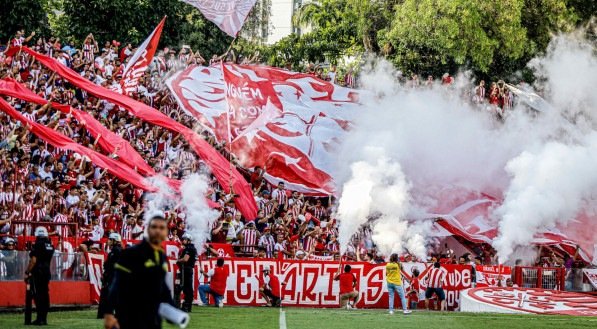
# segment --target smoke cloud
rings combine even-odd
[[[395,235],[403,236],[407,228],[407,224],[404,217],[407,213],[409,198],[408,192],[409,186],[399,164],[390,160],[383,155],[383,150],[378,148],[370,148],[369,152],[374,156],[370,156],[371,161],[359,161],[351,164],[352,178],[344,184],[342,198],[338,207],[338,217],[340,222],[339,239],[342,253],[345,251],[352,235],[373,216],[380,214],[375,220],[374,237],[379,236],[378,243],[385,253],[401,250],[400,239],[396,241],[388,241],[379,230],[392,231]]]
[[[478,82],[469,80],[466,73],[459,75],[451,88],[438,85],[413,89],[399,85],[395,78],[398,74],[388,62],[373,60],[360,79],[364,89],[372,95],[364,99],[360,114],[354,119],[355,127],[347,136],[337,159],[335,178],[340,191],[338,210],[341,246],[345,247],[351,237],[362,224],[373,218],[373,240],[384,254],[403,251],[424,254],[427,244],[432,241],[431,226],[424,215],[436,213],[446,193],[486,193],[504,201],[489,218],[500,230],[495,245],[502,260],[507,260],[512,250],[530,243],[535,234],[544,229],[565,229],[566,223],[580,211],[590,207],[589,199],[595,192],[597,171],[588,168],[595,168],[595,128],[597,93],[591,91],[597,83],[597,67],[591,45],[575,36],[561,36],[554,39],[546,55],[529,62],[539,78],[534,89],[553,105],[553,110],[540,113],[518,105],[502,121],[490,109],[471,106],[472,87]]]
[[[148,183],[156,187],[158,191],[149,193],[145,196],[144,215],[144,219],[146,223],[153,217],[156,215],[164,215],[164,210],[174,208],[177,202],[177,197],[174,190],[169,186],[164,176],[158,175],[147,178]]]
[[[579,215],[588,220],[587,213],[595,217],[597,204],[594,198],[597,193],[597,138],[597,95],[594,91],[594,87],[597,83],[597,60],[592,45],[577,35],[569,35],[553,38],[545,57],[535,59],[529,63],[539,78],[536,88],[542,90],[559,115],[561,124],[559,134],[538,149],[526,151],[510,161],[506,168],[512,179],[503,203],[495,212],[499,219],[499,237],[493,242],[501,262],[508,261],[514,249],[529,243],[537,232],[547,230],[560,229],[571,238],[584,245],[586,251],[591,252],[590,247],[575,230],[566,229]],[[584,232],[591,232],[594,244],[597,229],[588,221]]]
[[[181,187],[181,202],[186,213],[187,231],[193,237],[193,242],[199,251],[203,251],[203,246],[210,235],[212,224],[219,218],[219,212],[209,207],[205,197],[207,191],[209,187],[207,177],[200,174],[192,174],[184,181]]]

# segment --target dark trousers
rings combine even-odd
[[[184,299],[183,308],[189,311],[192,307],[193,297],[194,292],[193,287],[193,269],[189,268],[182,271],[181,283],[182,285],[182,290],[184,294]]]
[[[45,275],[34,275],[33,279],[35,287],[35,294],[33,297],[36,307],[37,317],[37,321],[47,322],[47,315],[49,311],[50,306],[49,289],[49,285],[50,277]]]
[[[113,310],[107,312],[106,307],[106,300],[108,295],[109,287],[110,286],[103,286],[100,291],[100,297],[99,301],[97,318],[99,319],[103,319],[104,318],[104,314],[113,312]]]
[[[271,304],[271,306],[275,307],[276,306],[280,306],[281,299],[280,298],[280,297],[274,295],[272,291],[268,289],[264,289],[263,292],[264,295],[270,298]]]

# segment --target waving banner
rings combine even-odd
[[[245,167],[261,166],[266,168],[266,177],[271,183],[286,182],[289,189],[309,194],[324,195],[333,193],[334,189],[330,174],[332,167],[334,150],[350,128],[352,119],[358,107],[358,96],[363,92],[337,86],[307,74],[286,71],[270,67],[223,64],[220,72],[214,67],[192,66],[167,80],[167,84],[182,108],[215,134],[218,140],[232,140],[232,151]]]
[[[4,99],[0,98],[0,109],[14,119],[19,121],[32,133],[37,136],[42,140],[58,148],[75,152],[83,156],[87,156],[91,162],[101,168],[105,169],[113,175],[122,180],[130,183],[136,187],[148,191],[154,191],[158,189],[146,183],[144,178],[130,167],[95,151],[81,145],[75,142],[69,138],[54,130],[30,120],[25,117],[11,106]]]
[[[199,9],[205,17],[205,18],[214,23],[223,31],[232,37],[236,37],[238,33],[241,29],[249,13],[255,4],[256,0],[182,0],[182,1]]]
[[[183,111],[187,114],[193,117],[206,129],[213,133],[219,141],[228,141],[227,113],[228,107],[225,94],[225,88],[222,71],[220,67],[207,67],[196,65],[190,65],[188,68],[174,75],[166,81],[167,85]]]
[[[123,77],[120,83],[123,94],[130,95],[137,90],[139,80],[144,74],[147,68],[151,62],[157,49],[166,17],[164,17],[147,39],[141,44],[133,55],[129,60],[124,70]]]
[[[123,108],[143,120],[167,129],[175,133],[180,133],[190,146],[208,166],[226,193],[234,192],[240,196],[233,199],[236,206],[246,219],[255,219],[257,215],[257,208],[250,185],[236,169],[231,167],[230,162],[193,130],[176,121],[159,111],[145,104],[97,85],[87,80],[74,71],[61,64],[53,58],[40,54],[26,47],[13,48],[8,49],[9,56],[19,51],[24,51],[48,68],[77,87],[82,89],[102,99],[106,100]]]
[[[106,128],[92,116],[88,113],[68,106],[53,102],[51,107],[56,109],[67,115],[72,115],[78,122],[83,124],[92,136],[98,140],[97,144],[108,153],[118,155],[118,160],[138,170],[143,176],[152,176],[157,173],[146,162],[143,158],[125,139]],[[6,78],[0,81],[0,94],[6,95],[40,105],[45,105],[48,101],[22,85],[15,80],[10,78]]]
[[[474,243],[484,243],[491,244],[498,233],[498,223],[496,218],[490,214],[502,201],[486,193],[466,192],[454,189],[445,189],[442,193],[437,196],[438,204],[433,213],[423,216],[427,218],[435,218],[438,226],[451,234],[459,236]],[[559,228],[557,227],[536,233],[531,243],[535,245],[550,246],[570,255],[576,255],[578,243],[582,245],[583,241],[575,233],[583,230],[572,226],[590,225],[591,219],[587,216],[578,215],[575,223],[570,224],[566,227]],[[591,249],[578,249],[578,256],[588,263],[592,255],[586,251]]]

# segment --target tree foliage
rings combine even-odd
[[[197,9],[178,0],[89,0],[85,1],[71,0],[63,0],[64,11],[63,22],[66,26],[65,30],[70,32],[69,37],[82,41],[89,33],[93,33],[97,41],[108,41],[114,39],[119,41],[136,45],[142,42],[164,16],[168,17],[162,33],[161,45],[179,47],[183,44],[190,44],[194,49],[198,49],[205,53],[220,53],[224,51],[231,40],[212,23],[206,20]]]
[[[44,8],[49,0],[0,0],[0,7],[2,11],[0,18],[0,42],[4,43],[14,36],[17,30],[21,29],[25,29],[27,33],[34,31],[39,34],[47,33],[49,30],[48,16]]]
[[[569,31],[595,14],[595,2],[578,0],[503,0],[497,1],[475,0],[377,0],[373,1],[351,0],[323,0],[307,2],[299,8],[293,20],[296,26],[310,28],[309,32],[299,36],[293,35],[281,40],[272,47],[270,63],[280,62],[280,57],[293,63],[304,61],[317,61],[324,58],[333,62],[337,57],[361,51],[386,57],[402,70],[437,75],[447,71],[452,73],[461,67],[469,68],[479,76],[507,75],[522,69],[530,58],[545,50],[553,33]]]
[[[437,75],[447,71],[452,72],[463,66],[482,77],[503,76],[522,70],[530,58],[545,50],[552,34],[582,26],[594,16],[597,9],[597,1],[577,0],[503,0],[497,1],[475,0],[320,0],[304,1],[291,20],[299,33],[291,34],[270,47],[263,44],[268,32],[272,0],[259,0],[249,16],[234,49],[247,55],[259,51],[263,60],[272,65],[284,65],[289,63],[298,68],[307,62],[337,62],[341,57],[365,54],[374,54],[385,57],[402,70]],[[0,22],[0,41],[5,42],[20,28],[25,28],[28,33],[34,30],[41,36],[52,34],[61,38],[82,42],[89,33],[93,33],[99,43],[114,40],[137,45],[148,35],[164,15],[168,16],[160,45],[178,47],[187,44],[205,55],[222,54],[233,40],[204,18],[197,9],[178,0],[0,0],[0,6],[3,10]]]

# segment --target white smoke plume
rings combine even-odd
[[[164,176],[158,175],[146,179],[149,184],[157,188],[156,192],[149,193],[145,196],[144,215],[144,219],[146,223],[154,216],[159,214],[163,216],[166,209],[172,209],[178,202],[175,192],[168,184]]]
[[[493,112],[470,105],[471,90],[476,81],[467,81],[466,74],[457,77],[453,87],[435,86],[414,89],[402,87],[395,81],[396,73],[388,63],[381,61],[374,63],[361,77],[362,86],[374,96],[364,100],[360,115],[354,119],[355,127],[343,143],[337,162],[335,177],[341,196],[339,200],[340,242],[345,246],[350,238],[371,215],[382,218],[373,223],[373,240],[385,253],[408,249],[421,254],[430,240],[430,224],[420,224],[426,213],[434,213],[445,191],[481,192],[506,200],[492,218],[500,230],[500,242],[495,244],[502,258],[518,246],[529,244],[538,230],[560,227],[586,207],[595,184],[592,175],[596,175],[594,159],[590,154],[594,149],[593,133],[597,120],[597,94],[593,90],[597,82],[597,71],[592,47],[572,36],[555,38],[545,57],[530,62],[537,71],[541,84],[534,89],[553,105],[553,111],[539,114],[519,106],[509,112],[504,120],[499,120]],[[382,178],[386,173],[378,173],[379,162],[399,168],[405,183],[392,213],[392,205],[376,205],[392,199],[378,194],[389,186]]]
[[[500,218],[499,227],[500,236],[493,242],[501,261],[508,261],[514,247],[527,245],[533,238],[534,234],[542,230],[553,230],[558,223],[564,223],[575,218],[577,214],[591,195],[597,191],[597,132],[589,135],[583,143],[578,145],[568,145],[558,142],[549,142],[537,153],[525,152],[508,163],[507,170],[513,177],[511,184],[506,193],[504,203],[495,211]]]
[[[499,226],[499,235],[494,244],[501,262],[508,261],[514,249],[528,244],[536,233],[543,230],[563,229],[582,212],[595,214],[596,203],[593,198],[597,193],[597,117],[597,93],[593,90],[597,84],[597,59],[592,45],[576,35],[554,37],[545,57],[535,59],[530,64],[540,79],[537,88],[542,90],[557,112],[571,124],[562,120],[561,134],[538,149],[526,151],[508,163],[507,170],[512,177],[511,183],[505,194],[505,199],[501,207],[496,210],[497,217],[501,219]],[[592,242],[579,240],[587,249],[595,240],[595,233]],[[594,225],[586,224],[586,230],[597,233]]]
[[[390,160],[383,155],[383,150],[377,149],[370,149],[370,153],[378,153],[369,161],[361,161],[351,164],[352,178],[344,184],[343,193],[338,206],[339,232],[339,240],[342,252],[345,251],[352,235],[373,216],[380,216],[375,220],[374,237],[382,251],[387,254],[392,252],[401,250],[401,245],[395,245],[401,241],[407,227],[404,216],[406,215],[408,207],[408,192],[409,186],[399,164]],[[388,239],[378,231],[378,227],[391,236],[396,239]]]
[[[189,176],[183,183],[181,187],[181,203],[186,214],[186,228],[188,233],[192,235],[192,240],[199,252],[203,251],[203,246],[210,235],[212,224],[218,219],[219,215],[218,211],[210,208],[205,197],[207,191],[209,187],[207,177],[196,173]]]

